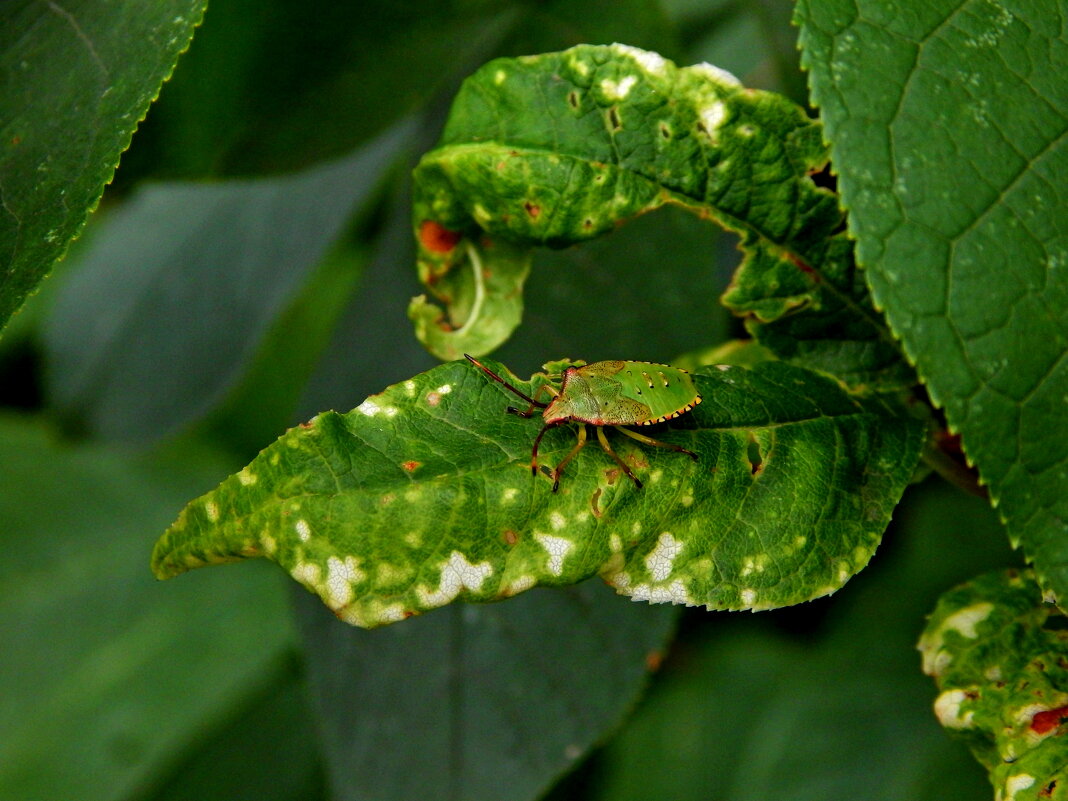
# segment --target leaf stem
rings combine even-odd
[[[986,487],[979,483],[979,476],[976,470],[967,466],[950,452],[950,448],[963,455],[959,448],[959,438],[944,431],[936,431],[926,442],[920,458],[937,473],[952,484],[978,497],[989,499],[989,493]]]

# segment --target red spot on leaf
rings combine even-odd
[[[299,427],[303,429],[309,429],[315,426],[312,421],[307,421],[299,423]]]
[[[11,145],[16,146],[17,146],[22,142],[21,137],[17,136],[13,136],[11,140]]]
[[[591,498],[591,509],[593,514],[596,518],[600,518],[602,516],[602,512],[599,508],[598,503],[599,498],[602,492],[602,488],[597,487],[594,491]]]
[[[427,402],[429,406],[435,407],[439,404],[441,399],[441,395],[437,391],[432,391],[427,394]]]
[[[413,460],[409,460],[402,463],[402,467],[409,472],[414,472],[417,468],[421,466],[421,462]]]
[[[524,208],[530,217],[536,220],[540,215],[541,211],[541,207],[528,201],[524,202]]]
[[[434,253],[445,254],[451,252],[460,240],[462,235],[458,232],[451,231],[432,220],[426,220],[421,223],[419,231],[419,240],[423,247]]]
[[[515,545],[519,539],[518,533],[510,529],[508,529],[503,532],[502,537],[505,543],[510,546]]]
[[[1054,709],[1042,711],[1037,713],[1033,716],[1030,728],[1037,734],[1045,734],[1058,727],[1068,719],[1068,704]]]

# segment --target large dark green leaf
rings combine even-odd
[[[371,628],[461,599],[486,601],[504,599],[537,585],[570,585],[598,573],[622,593],[640,599],[731,609],[766,608],[796,603],[834,591],[867,563],[917,460],[924,427],[916,421],[893,414],[876,401],[860,402],[817,374],[775,362],[745,368],[705,368],[694,377],[704,401],[661,436],[696,452],[700,461],[617,437],[616,448],[646,483],[640,492],[608,457],[592,448],[571,464],[557,495],[544,476],[531,478],[529,454],[537,423],[502,413],[513,398],[469,363],[454,361],[376,394],[346,415],[328,411],[286,434],[213,492],[191,503],[155,547],[152,567],[164,578],[204,564],[259,555],[275,560],[348,622]],[[543,441],[540,459],[554,465],[572,448],[569,433],[559,429]]]
[[[0,6],[0,94],[4,111],[0,124],[0,283],[0,328],[7,322],[77,235],[111,177],[137,125],[188,43],[206,5],[205,0],[165,0],[149,3],[103,3],[92,0],[67,0],[63,3],[34,0],[12,0]]]
[[[408,801],[415,798],[473,801],[501,797],[523,801],[535,798],[609,730],[618,725],[644,685],[648,662],[658,660],[675,617],[673,609],[621,603],[604,587],[591,582],[564,590],[531,592],[506,605],[453,607],[406,624],[370,632],[358,631],[335,620],[309,596],[301,606],[304,631],[315,647],[309,650],[310,679],[316,692],[334,793],[340,801]]]
[[[54,405],[102,437],[138,442],[157,439],[190,422],[220,400],[247,367],[272,324],[298,292],[360,206],[368,202],[385,173],[409,140],[411,125],[401,125],[346,158],[290,176],[209,184],[164,184],[147,187],[105,221],[68,277],[55,304],[45,339],[49,361],[49,387]]]
[[[791,102],[775,94],[745,89],[730,74],[706,64],[681,69],[654,53],[619,45],[608,47],[579,47],[560,53],[491,62],[466,81],[456,99],[439,147],[425,155],[415,173],[414,223],[419,244],[419,276],[448,312],[418,298],[409,309],[419,338],[441,358],[454,358],[462,351],[485,353],[503,342],[520,321],[523,289],[534,245],[564,246],[609,233],[625,220],[665,205],[679,205],[738,233],[745,258],[725,301],[734,312],[747,316],[754,334],[785,359],[833,373],[854,385],[897,385],[914,380],[853,266],[851,244],[839,231],[842,220],[833,194],[816,187],[808,175],[827,162],[820,127]]]
[[[821,108],[852,229],[874,295],[938,403],[988,486],[1015,544],[1021,542],[1043,585],[1068,598],[1068,319],[1068,141],[1066,130],[1068,47],[1063,4],[1052,0],[965,3],[957,0],[902,5],[875,0],[824,0],[799,4],[805,62],[812,73],[813,98]]]
[[[0,713],[0,797],[7,799],[78,799],[84,801],[138,798],[206,728],[217,725],[257,689],[293,645],[284,587],[270,571],[243,570],[220,581],[207,573],[183,586],[159,585],[145,569],[146,535],[168,518],[184,497],[215,480],[222,470],[217,460],[154,461],[125,459],[100,448],[65,448],[38,426],[9,418],[0,420],[0,516],[4,555],[0,563],[0,684],[4,689]]]
[[[302,671],[294,665],[289,665],[258,693],[251,696],[233,719],[224,719],[214,732],[192,744],[174,766],[171,775],[161,780],[158,792],[138,797],[147,801],[320,801],[328,801],[321,761],[319,738]]]

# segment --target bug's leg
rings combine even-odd
[[[615,426],[616,430],[634,439],[647,445],[665,448],[689,455],[695,461],[699,460],[697,454],[691,451],[676,445],[660,441],[620,426]]]
[[[603,449],[620,467],[624,472],[635,484],[638,489],[642,488],[642,483],[636,476],[631,469],[615,452],[611,447],[607,440],[602,427],[598,427],[597,432],[599,441]]]
[[[580,424],[577,437],[577,443],[563,460],[557,465],[552,474],[554,481],[552,491],[556,492],[558,488],[561,475],[565,467],[586,444],[587,433],[585,424]]]
[[[493,380],[499,383],[514,394],[531,404],[531,409],[536,407],[541,408],[545,408],[548,404],[538,401],[535,394],[534,398],[522,392],[509,384],[497,374],[482,364],[475,358],[465,353],[464,356],[474,365]]]
[[[515,407],[510,406],[505,409],[507,413],[516,415],[525,418],[531,418],[535,413],[535,409],[544,408],[545,404],[537,401],[538,397],[544,392],[548,392],[551,396],[555,397],[559,392],[553,387],[547,384],[541,386],[534,394],[531,405],[525,411],[521,411]]]
[[[551,423],[545,425],[539,432],[534,441],[532,450],[531,467],[532,475],[536,476],[538,468],[537,459],[537,455],[540,442],[544,434],[551,428],[560,424],[558,423]]]

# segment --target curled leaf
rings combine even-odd
[[[740,235],[744,260],[724,300],[735,313],[747,316],[752,333],[782,358],[838,375],[852,385],[894,387],[914,383],[914,376],[870,301],[862,277],[856,270],[835,195],[810,180],[828,162],[819,124],[794,103],[773,93],[747,89],[728,73],[705,63],[681,68],[654,53],[622,45],[580,46],[563,52],[489,62],[465,82],[456,99],[440,144],[416,167],[413,216],[421,280],[446,311],[417,298],[411,309],[420,339],[441,358],[455,358],[461,350],[481,355],[504,341],[518,323],[529,251],[536,246],[563,247],[611,232],[624,221],[666,205],[681,206]],[[487,314],[490,303],[508,315]]]

